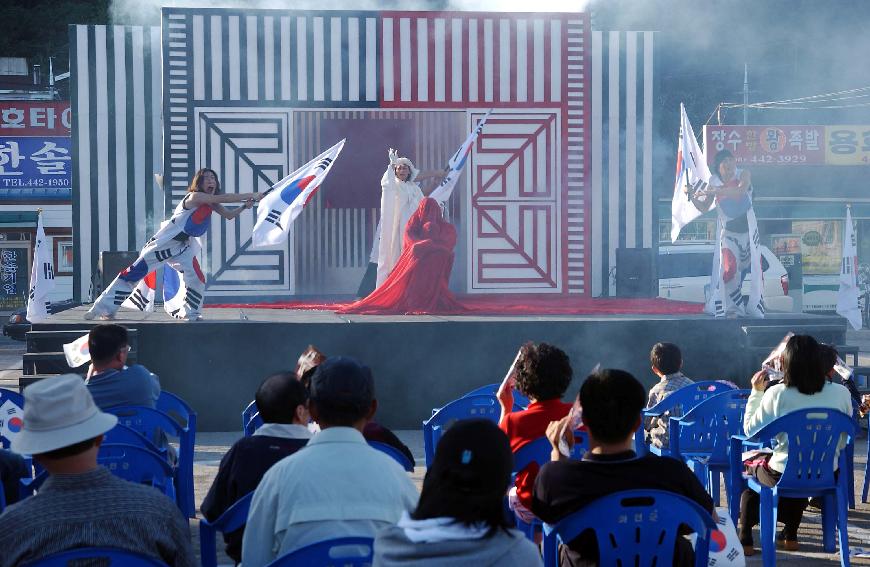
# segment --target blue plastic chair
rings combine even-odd
[[[100,447],[97,457],[98,464],[104,466],[113,474],[128,481],[140,484],[145,484],[155,487],[172,500],[177,503],[176,490],[173,480],[173,469],[162,456],[140,446],[125,444],[114,444],[104,443]],[[32,479],[21,479],[20,484],[20,497],[24,498],[32,495],[34,491],[38,491],[41,486],[48,477],[47,471],[43,470]]]
[[[386,454],[392,458],[408,472],[414,472],[415,464],[408,459],[406,455],[396,448],[388,444],[377,441],[368,441],[367,443],[372,447]]]
[[[834,455],[841,436],[854,437],[855,424],[851,416],[829,408],[809,408],[788,413],[765,426],[751,437],[733,436],[730,454],[732,481],[732,491],[728,498],[732,519],[739,514],[740,489],[744,484],[760,494],[760,512],[762,559],[764,566],[776,565],[775,535],[779,497],[804,498],[819,496],[823,498],[822,517],[824,551],[834,553],[836,546],[834,529],[839,526],[840,559],[843,566],[849,565],[847,523],[848,503],[847,474],[834,475]],[[784,473],[775,487],[765,487],[754,478],[743,479],[741,458],[744,445],[763,446],[771,447],[777,443],[776,436],[784,432],[788,439],[788,456]],[[839,457],[840,471],[846,471],[846,453],[842,450]]]
[[[8,401],[10,401],[22,409],[24,408],[24,400],[23,395],[5,388],[0,388],[0,407]],[[0,447],[7,449],[9,448],[11,440],[1,435],[0,436]]]
[[[137,446],[144,448],[160,456],[165,459],[168,459],[167,454],[168,452],[166,448],[160,448],[147,438],[141,433],[125,425],[118,423],[115,427],[104,434],[103,444],[125,444]]]
[[[178,461],[175,470],[175,481],[178,506],[185,515],[190,518],[195,517],[195,512],[193,477],[193,465],[195,438],[195,431],[189,427],[183,427],[174,419],[168,415],[158,410],[139,406],[120,406],[106,409],[106,411],[118,416],[120,423],[140,432],[148,438],[156,441],[159,437],[158,429],[170,436],[178,437],[179,442]]]
[[[551,451],[552,447],[548,439],[544,436],[537,439],[523,446],[514,453],[514,459],[513,474],[514,476],[534,463],[540,468],[546,463],[550,461]],[[534,543],[534,538],[535,532],[544,525],[538,520],[534,520],[530,523],[523,521],[520,517],[515,515],[517,529],[523,532],[528,539]]]
[[[242,421],[244,436],[247,437],[251,436],[257,429],[263,425],[263,421],[259,414],[259,412],[255,401],[253,401],[242,411]]]
[[[646,424],[646,418],[659,417],[668,412],[673,417],[681,416],[703,401],[717,394],[734,389],[733,387],[725,383],[717,381],[700,381],[673,392],[654,407],[643,410],[642,415],[642,424]],[[670,447],[660,448],[645,442],[645,427],[640,427],[635,434],[635,445],[637,456],[642,456],[651,452],[659,456],[671,455]]]
[[[684,461],[700,480],[718,507],[720,500],[720,475],[724,473],[726,488],[730,494],[731,488],[728,483],[730,444],[731,436],[742,434],[744,412],[751,390],[729,390],[702,401],[683,416],[670,418],[670,452],[673,457]]]
[[[334,565],[344,567],[370,567],[373,557],[373,538],[359,537],[347,537],[321,541],[298,549],[278,558],[266,567],[317,566],[329,566]]]
[[[217,567],[216,532],[224,534],[236,531],[246,524],[251,502],[254,494],[253,490],[238,500],[231,506],[214,522],[210,522],[204,518],[199,521],[200,553],[202,567]]]
[[[706,567],[708,562],[710,536],[716,525],[710,513],[693,501],[674,493],[655,490],[630,490],[611,494],[598,499],[554,525],[544,523],[544,548],[543,555],[545,567],[557,567],[559,563],[559,543],[569,543],[586,530],[593,530],[598,543],[600,565],[672,565],[676,538],[680,537],[679,526],[685,524],[698,535],[695,548],[695,566]]]
[[[475,389],[463,395],[462,397],[472,396],[473,395],[496,395],[497,392],[500,385],[499,383],[494,383],[492,384],[488,384]],[[518,391],[514,389],[513,396],[515,405],[521,406],[524,409],[530,405],[530,400]]]
[[[186,427],[195,433],[197,426],[197,414],[188,403],[178,396],[170,392],[162,390],[156,404],[156,409],[168,415],[177,421],[182,427]]]
[[[430,466],[434,457],[436,446],[444,432],[457,420],[479,418],[488,419],[497,424],[500,414],[500,406],[494,395],[482,394],[484,395],[468,395],[453,401],[435,411],[431,417],[423,422],[423,435],[426,466]],[[523,409],[515,404],[514,411],[519,411]]]
[[[166,563],[140,553],[118,549],[103,547],[85,547],[65,551],[50,555],[36,561],[25,564],[25,567],[67,567],[70,562],[75,560],[96,559],[108,561],[107,565],[112,565],[122,567],[167,567]]]

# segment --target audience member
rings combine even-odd
[[[852,416],[852,406],[850,394],[844,386],[829,382],[826,378],[818,343],[809,335],[794,335],[788,341],[782,356],[783,377],[781,382],[767,388],[768,373],[765,369],[758,372],[751,379],[752,391],[747,401],[744,417],[744,429],[746,434],[751,436],[777,418],[796,410],[819,407],[834,409]],[[778,520],[784,524],[784,529],[778,536],[778,545],[795,552],[799,547],[797,535],[803,512],[808,503],[806,498],[779,498]],[[779,480],[786,467],[788,452],[788,439],[784,433],[777,437],[778,443],[769,459],[751,467],[750,472],[764,486],[774,486]],[[759,495],[748,489],[741,494],[739,536],[746,555],[754,555],[752,528],[759,523]],[[838,443],[837,456],[845,445],[845,438]]]
[[[251,437],[245,437],[236,442],[223,457],[213,483],[201,506],[201,510],[206,519],[213,522],[238,500],[256,488],[266,471],[279,461],[303,447],[311,436],[307,426],[309,419],[306,390],[293,373],[286,372],[269,376],[259,386],[255,397],[259,413],[264,423]],[[241,562],[241,551],[244,528],[224,535],[227,555],[237,562]]]
[[[362,432],[366,441],[373,441],[387,444],[401,452],[411,463],[415,462],[412,452],[392,431],[380,424],[372,418],[366,425]],[[313,345],[309,345],[305,351],[299,357],[295,371],[297,379],[308,389],[311,378],[318,365],[322,363],[326,358],[325,354]],[[311,430],[317,431],[316,424],[312,424]]]
[[[538,549],[517,530],[511,529],[503,507],[504,495],[510,481],[513,458],[507,438],[499,428],[487,419],[459,421],[446,432],[438,444],[433,462],[426,474],[418,506],[410,515],[405,513],[397,525],[380,531],[374,545],[374,567],[385,567],[402,565],[441,566],[452,564],[473,565],[478,567],[497,566],[511,566],[522,567],[542,564]]]
[[[2,487],[5,504],[8,506],[18,500],[19,488],[19,479],[30,476],[24,459],[22,456],[4,449],[0,449],[0,483]]]
[[[530,342],[521,347],[513,369],[513,380],[509,379],[502,383],[497,393],[497,398],[501,407],[500,427],[508,437],[511,451],[515,452],[530,443],[544,436],[549,423],[565,417],[571,409],[571,404],[562,402],[561,399],[570,383],[573,373],[568,356],[561,349],[546,343],[535,344]],[[533,463],[517,474],[515,484],[509,492],[509,505],[519,517],[528,522],[535,518],[530,509],[534,484],[539,465]],[[526,410],[513,412],[513,387],[529,398],[530,404]]]
[[[839,354],[835,346],[829,344],[819,343],[820,360],[823,370],[828,380],[842,384],[849,392],[852,399],[853,407],[853,415],[857,415],[857,411],[861,404],[861,394],[854,382],[854,372],[846,377],[841,376],[835,368],[839,358]]]
[[[69,374],[37,382],[24,390],[24,423],[22,431],[12,440],[11,448],[18,453],[31,455],[49,474],[38,493],[7,508],[0,518],[0,566],[12,566],[36,560],[51,554],[78,547],[103,546],[142,553],[176,566],[195,566],[188,523],[173,502],[153,488],[129,482],[115,476],[97,463],[97,455],[104,433],[116,425],[117,417],[99,411],[80,376]]]
[[[650,353],[650,360],[652,372],[659,377],[659,381],[650,389],[647,404],[647,409],[656,405],[677,390],[694,383],[681,372],[682,364],[682,356],[679,347],[673,343],[660,343],[654,345]],[[669,444],[669,418],[675,412],[665,412],[662,416],[649,418],[645,426],[649,442],[660,448],[667,448]]]
[[[119,406],[141,406],[154,408],[161,391],[158,377],[141,365],[126,366],[129,349],[127,328],[116,324],[96,325],[89,333],[88,342],[92,362],[86,380],[88,388],[97,406],[103,410]]]
[[[534,489],[532,511],[545,522],[554,523],[579,510],[596,499],[615,492],[633,489],[653,489],[670,491],[689,498],[713,514],[713,502],[699,481],[681,461],[651,454],[638,458],[632,449],[634,432],[641,426],[640,412],[644,406],[645,394],[643,386],[629,373],[621,370],[605,369],[588,376],[582,386],[579,395],[583,410],[583,420],[588,429],[590,449],[581,460],[568,460],[558,450],[559,439],[573,445],[573,434],[567,431],[569,416],[551,424],[546,433],[552,444],[551,462],[543,466],[538,475]],[[575,565],[598,564],[599,556],[597,542],[592,532],[587,530],[561,549],[561,565]],[[693,564],[691,547],[685,538],[678,538],[675,564]]]
[[[243,540],[242,553],[243,564],[247,567],[264,565],[300,547],[322,540],[350,536],[373,537],[379,529],[395,524],[404,511],[411,511],[417,503],[418,493],[406,472],[389,456],[368,446],[361,433],[367,421],[375,414],[377,407],[372,374],[369,368],[350,358],[331,357],[318,366],[311,380],[309,406],[311,415],[321,428],[304,449],[283,459],[267,471],[254,494]]]

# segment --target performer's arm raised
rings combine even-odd
[[[231,209],[231,210],[218,203],[211,204],[212,209],[223,218],[230,220],[237,218],[244,210],[249,209],[253,206],[254,199],[247,199],[242,206]]]
[[[211,194],[198,191],[188,194],[187,201],[188,208],[203,205],[218,205],[224,203],[237,203],[249,201],[258,201],[264,196],[259,193],[218,194]]]

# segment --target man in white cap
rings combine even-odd
[[[146,554],[174,566],[195,565],[188,523],[174,503],[154,488],[129,482],[113,475],[97,463],[97,455],[105,433],[116,425],[118,417],[99,411],[80,376],[70,374],[39,381],[24,390],[23,430],[12,440],[12,451],[31,456],[50,473],[37,494],[7,508],[0,517],[0,567],[12,566],[36,560],[51,554],[79,547],[109,547]]]

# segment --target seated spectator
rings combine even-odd
[[[366,441],[372,441],[384,443],[391,446],[401,452],[413,464],[415,459],[410,449],[389,429],[372,419],[366,425],[362,432]],[[295,371],[296,377],[307,389],[314,372],[319,364],[326,360],[326,356],[313,345],[309,345],[305,351],[299,357]],[[312,424],[311,430],[317,431],[316,424]]]
[[[517,530],[509,529],[510,523],[504,514],[503,501],[510,480],[513,460],[507,437],[489,420],[477,419],[460,421],[448,429],[438,444],[432,465],[427,471],[417,509],[410,514],[404,513],[398,525],[380,531],[375,541],[373,567],[385,567],[403,565],[427,566],[457,565],[525,567],[542,564],[539,550]]]
[[[682,358],[680,349],[674,343],[656,343],[650,353],[651,368],[654,374],[659,377],[660,381],[650,389],[646,408],[648,409],[655,406],[675,391],[694,383],[691,379],[682,374]],[[672,412],[666,412],[661,416],[647,419],[645,426],[648,441],[660,448],[667,448],[669,444],[669,416],[676,415]]]
[[[777,418],[796,410],[819,407],[837,410],[852,416],[851,396],[844,386],[829,382],[826,377],[818,344],[813,337],[806,335],[794,335],[788,341],[782,356],[783,379],[780,383],[767,387],[768,375],[766,370],[759,371],[751,379],[752,391],[747,401],[744,417],[744,428],[746,435],[752,435]],[[806,498],[790,498],[780,497],[777,519],[784,524],[784,528],[777,538],[778,545],[789,551],[798,551],[797,532],[808,502]],[[764,486],[774,486],[779,480],[786,467],[788,452],[788,438],[781,433],[769,459],[751,468],[751,473]],[[759,523],[759,494],[747,489],[741,494],[739,530],[738,534],[747,556],[754,554],[752,528]],[[836,454],[845,447],[846,439],[840,439]]]
[[[19,479],[30,477],[24,458],[20,455],[4,449],[0,449],[0,485],[1,483],[5,502],[7,506],[17,501],[19,494]]]
[[[256,488],[266,471],[283,458],[294,453],[305,445],[312,435],[307,428],[309,420],[306,390],[292,372],[275,374],[266,378],[258,388],[255,398],[260,415],[265,423],[250,437],[245,437],[236,442],[222,459],[215,479],[201,506],[201,510],[206,519],[213,522],[238,500]],[[224,535],[227,555],[237,562],[241,562],[241,551],[244,528]]]
[[[840,376],[835,367],[838,361],[839,354],[835,346],[827,344],[820,343],[819,346],[820,359],[824,373],[829,381],[842,384],[849,392],[852,399],[853,409],[853,415],[857,416],[858,409],[861,404],[861,394],[854,382],[854,372],[847,377]]]
[[[665,490],[687,497],[713,513],[713,503],[701,483],[683,462],[669,457],[661,457],[651,454],[638,458],[632,448],[634,432],[641,426],[640,414],[646,397],[643,386],[630,374],[622,370],[603,369],[587,377],[580,390],[579,398],[583,408],[583,419],[588,431],[590,449],[581,460],[568,460],[558,450],[559,439],[563,438],[569,445],[573,445],[573,434],[566,432],[568,418],[552,423],[546,433],[552,444],[551,462],[541,468],[534,487],[532,510],[544,522],[555,523],[599,498],[616,492],[635,489]],[[588,530],[560,549],[560,565],[597,565],[600,557],[594,533]],[[693,553],[689,541],[678,537],[675,553],[675,565],[694,565]]]
[[[500,427],[508,437],[511,449],[514,453],[526,445],[544,436],[549,423],[564,418],[569,412],[572,404],[564,403],[561,399],[570,383],[573,373],[568,356],[561,349],[546,343],[535,344],[530,342],[522,346],[513,368],[514,378],[503,382],[496,395],[501,407]],[[515,486],[510,489],[509,503],[512,510],[526,522],[531,522],[535,517],[530,511],[533,487],[539,466],[533,463],[516,475]],[[513,387],[529,398],[530,404],[526,410],[513,412]]]
[[[309,406],[310,413],[321,429],[302,450],[283,459],[267,471],[254,494],[243,539],[242,558],[245,567],[261,566],[300,547],[326,539],[342,537],[374,537],[378,530],[396,523],[404,511],[410,511],[417,505],[418,493],[408,474],[392,458],[368,445],[361,433],[366,423],[378,409],[371,370],[350,358],[331,357],[318,366],[311,380]]]
[[[104,410],[119,406],[141,406],[154,408],[161,390],[158,378],[145,367],[138,364],[130,366],[126,365],[129,350],[127,329],[118,324],[102,324],[94,327],[89,334],[88,343],[92,362],[89,369],[86,382],[95,402],[99,408]]]
[[[104,433],[115,426],[118,418],[99,410],[79,376],[70,374],[36,382],[24,390],[24,423],[22,431],[12,440],[11,448],[18,453],[31,455],[49,474],[38,493],[7,508],[0,518],[0,566],[11,566],[37,560],[48,555],[79,547],[103,546],[141,553],[175,566],[196,565],[191,546],[189,524],[173,502],[154,488],[129,482],[113,475],[97,463],[97,455]]]

